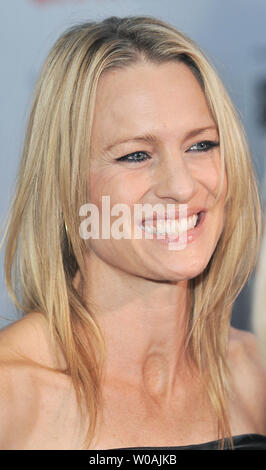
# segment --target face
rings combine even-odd
[[[126,204],[130,209],[131,237],[127,239],[115,239],[112,235],[109,239],[89,240],[89,251],[95,258],[139,277],[162,281],[179,281],[195,277],[206,267],[215,249],[223,228],[224,218],[224,203],[226,191],[226,179],[219,201],[215,201],[221,174],[220,165],[219,136],[199,83],[187,66],[177,62],[158,64],[140,62],[126,68],[107,71],[101,76],[97,92],[91,144],[89,185],[90,189],[90,202],[97,206],[101,216],[102,196],[110,196],[110,208],[118,204]],[[134,219],[134,204],[148,204],[153,206],[157,204],[166,209],[168,204],[175,208],[174,215],[177,224],[172,226],[172,231],[162,240],[160,222],[145,216],[138,220]],[[187,209],[187,243],[183,249],[169,249],[169,244],[177,241],[180,236],[180,228],[182,213],[178,211],[181,207]],[[143,235],[141,239],[136,239],[133,234],[134,220],[142,229]],[[145,239],[145,232],[155,232],[149,239]],[[117,214],[111,218],[111,225],[121,214]]]

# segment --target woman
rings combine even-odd
[[[99,23],[87,23],[74,27],[61,36],[49,54],[38,82],[28,128],[15,198],[7,233],[6,258],[6,278],[15,302],[26,316],[1,333],[1,394],[3,402],[1,409],[1,449],[95,449],[200,445],[209,442],[207,448],[229,445],[242,448],[265,447],[264,398],[264,379],[253,336],[229,328],[232,304],[254,266],[260,233],[260,211],[256,186],[244,136],[233,107],[215,72],[197,46],[174,28],[154,18],[134,17],[122,19],[111,18]],[[123,219],[126,236],[120,239],[114,229],[105,237],[107,224],[113,228],[119,214],[111,211],[118,203],[129,209],[130,215]],[[146,205],[175,208],[170,215],[133,217],[133,208]],[[101,233],[89,237],[87,203],[98,209]],[[109,221],[102,206],[104,196],[109,198],[111,214]],[[132,236],[136,225],[143,237]],[[95,211],[92,225],[99,220]]]

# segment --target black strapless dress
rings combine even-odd
[[[266,436],[258,434],[244,434],[242,435],[233,436],[234,450],[266,450]],[[154,450],[158,451],[162,450],[218,450],[220,441],[217,440],[208,442],[204,443],[182,446],[158,447],[132,447],[112,449],[113,450]]]

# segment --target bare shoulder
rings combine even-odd
[[[231,349],[230,353],[238,353],[243,352],[245,351],[247,347],[249,352],[256,353],[257,346],[257,342],[256,338],[254,334],[248,331],[241,330],[233,327],[230,328],[229,337],[229,346]]]
[[[26,359],[31,360],[48,367],[56,367],[56,357],[53,350],[52,343],[47,321],[42,313],[34,312],[26,315],[19,320],[6,327],[0,331],[0,360],[7,356],[10,358],[12,356],[18,358],[20,357]]]
[[[229,344],[229,362],[231,366],[231,373],[236,376],[236,378],[244,380],[251,377],[258,388],[262,387],[265,383],[265,372],[260,355],[257,339],[253,333],[232,328],[230,329]]]
[[[263,367],[257,340],[256,336],[252,332],[240,330],[232,327],[230,328],[229,343],[229,360],[240,365],[249,367],[250,372],[259,372],[259,375],[263,374]]]
[[[37,403],[43,400],[43,391],[48,392],[46,396],[51,397],[53,390],[59,389],[59,382],[56,376],[52,371],[56,363],[49,342],[49,332],[42,314],[33,313],[26,316],[0,331],[0,449],[10,449],[14,447],[23,448],[24,443],[23,439],[26,439],[26,435],[32,430],[33,420],[36,419],[37,407]]]
[[[253,333],[231,328],[229,340],[229,351],[228,360],[230,371],[237,397],[246,409],[253,417],[262,433],[265,433],[266,419],[265,413],[266,407],[266,378],[265,369],[263,366],[256,337]]]

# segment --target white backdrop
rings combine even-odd
[[[1,63],[0,86],[0,140],[1,144],[0,163],[0,224],[4,220],[14,187],[16,171],[21,152],[27,117],[30,105],[33,87],[41,65],[51,46],[62,32],[68,27],[80,21],[98,20],[108,16],[119,16],[147,14],[158,17],[171,23],[187,34],[198,43],[214,63],[242,117],[250,143],[261,192],[263,191],[262,177],[264,169],[265,141],[265,128],[259,124],[259,114],[262,97],[258,98],[257,89],[260,80],[266,79],[266,0],[100,0],[0,0],[0,51]],[[8,296],[3,279],[3,252],[0,259],[0,328],[17,318],[14,306]],[[252,282],[244,290],[234,307],[233,325],[245,329],[249,329],[249,305]]]

